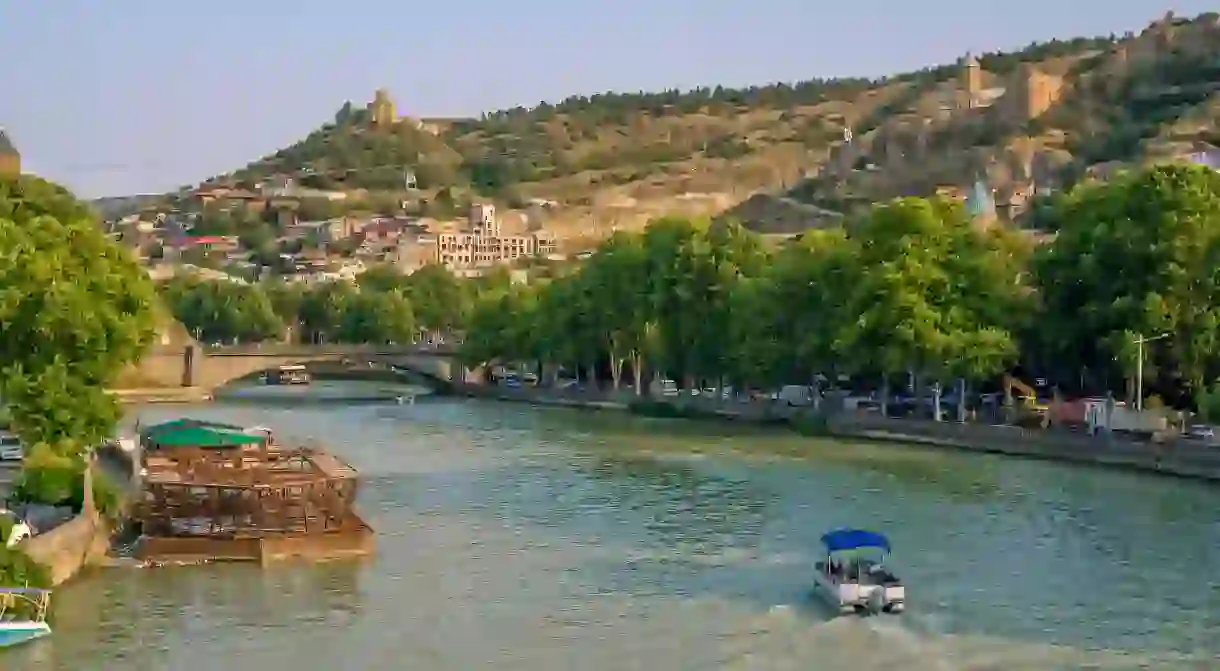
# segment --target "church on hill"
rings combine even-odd
[[[3,129],[0,127],[0,177],[15,177],[21,173],[20,155]]]

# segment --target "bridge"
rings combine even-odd
[[[205,347],[190,343],[180,346],[158,345],[135,366],[135,376],[149,386],[172,387],[196,387],[213,390],[237,380],[286,365],[326,362],[372,363],[395,366],[444,388],[456,382],[472,381],[480,378],[481,372],[466,370],[457,360],[455,348],[450,346],[396,345],[315,345],[267,344],[220,347]]]

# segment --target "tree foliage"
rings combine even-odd
[[[879,381],[910,373],[927,381],[984,380],[1018,364],[1079,393],[1122,392],[1124,379],[1134,374],[1137,336],[1164,336],[1145,344],[1145,389],[1188,404],[1220,376],[1220,174],[1199,167],[1159,166],[1104,184],[1087,185],[1044,204],[1041,216],[1059,237],[1037,249],[1022,233],[978,226],[955,202],[907,198],[877,205],[866,217],[841,229],[811,231],[773,251],[764,251],[757,237],[739,228],[671,218],[654,221],[643,234],[618,234],[603,244],[584,264],[547,282],[484,296],[469,319],[466,358],[472,363],[540,360],[618,382],[623,361],[643,376],[658,374],[688,381],[731,381],[752,387],[807,382],[819,375],[846,373]]]
[[[268,293],[252,285],[225,280],[206,281],[188,277],[169,281],[162,288],[161,293],[174,315],[197,339],[207,342],[233,343],[238,342],[257,342],[279,336],[284,326]]]
[[[0,181],[0,373],[3,377],[1,392],[16,428],[26,444],[47,443],[67,451],[83,449],[109,434],[117,417],[117,407],[102,391],[125,366],[139,358],[152,340],[156,330],[153,312],[154,290],[146,275],[126,251],[104,235],[92,212],[66,189],[32,176]]]
[[[1039,250],[1034,263],[1045,311],[1058,318],[1045,320],[1040,326],[1042,352],[1069,371],[1084,369],[1126,376],[1134,374],[1135,338],[1167,335],[1164,339],[1145,344],[1147,367],[1161,371],[1160,385],[1198,391],[1220,374],[1220,235],[1220,174],[1200,166],[1166,166],[1123,176],[1108,184],[1081,185],[1053,213],[1058,236],[1054,244]]]
[[[658,219],[641,235],[619,234],[604,243],[582,267],[549,283],[487,298],[476,309],[469,328],[466,356],[472,363],[533,358],[590,371],[602,361],[616,387],[623,360],[631,361],[638,389],[645,370],[688,381],[731,381],[752,385],[807,381],[816,373],[838,371],[887,375],[911,370],[937,378],[981,377],[1001,370],[1016,355],[1013,314],[1023,296],[1016,288],[1020,272],[1008,248],[990,234],[973,228],[959,209],[940,202],[906,200],[882,207],[852,231],[813,231],[775,253],[767,253],[756,236],[733,224],[714,225],[675,218]]]
[[[176,318],[201,340],[225,344],[251,343],[288,338],[301,343],[369,343],[410,342],[423,333],[440,335],[462,331],[477,294],[507,285],[507,279],[498,272],[477,280],[461,280],[441,266],[426,266],[407,276],[388,266],[378,266],[363,273],[356,283],[338,282],[307,286],[275,282],[245,284],[223,280],[179,279],[163,284],[159,290]]]
[[[909,374],[928,382],[986,380],[1016,364],[1072,393],[1130,392],[1141,337],[1159,337],[1144,344],[1144,388],[1181,405],[1205,397],[1220,375],[1220,174],[1199,167],[1157,166],[1102,184],[1085,184],[1039,204],[1039,226],[1058,235],[1039,247],[1021,232],[981,226],[952,201],[909,198],[882,203],[839,229],[813,230],[772,250],[741,226],[670,217],[657,219],[643,233],[616,233],[581,264],[552,269],[547,278],[515,285],[504,270],[473,280],[458,279],[436,266],[405,277],[386,269],[372,269],[355,284],[303,289],[279,285],[258,286],[281,321],[297,325],[302,341],[382,341],[421,331],[464,332],[463,356],[468,363],[529,362],[639,389],[656,374],[684,381],[768,387],[846,373],[879,384]]]

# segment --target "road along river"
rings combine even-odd
[[[378,532],[379,554],[369,562],[261,568],[234,566],[97,570],[59,591],[54,637],[0,656],[0,668],[77,670],[276,671],[384,669],[541,671],[897,669],[1210,668],[1220,648],[1220,490],[1201,483],[993,456],[816,441],[759,429],[448,399],[422,399],[414,404],[288,405],[280,399],[266,407],[252,403],[144,408],[138,414],[145,423],[183,415],[270,426],[284,434],[324,442],[362,470],[361,509]],[[910,611],[896,618],[831,618],[807,597],[820,533],[839,525],[869,526],[888,532],[895,546],[894,567],[909,584]]]

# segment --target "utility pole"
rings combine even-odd
[[[1144,343],[1162,339],[1168,337],[1169,333],[1162,334],[1150,337],[1137,336],[1132,342],[1137,344],[1138,349],[1137,360],[1136,383],[1136,411],[1143,411],[1143,373],[1144,351]]]

